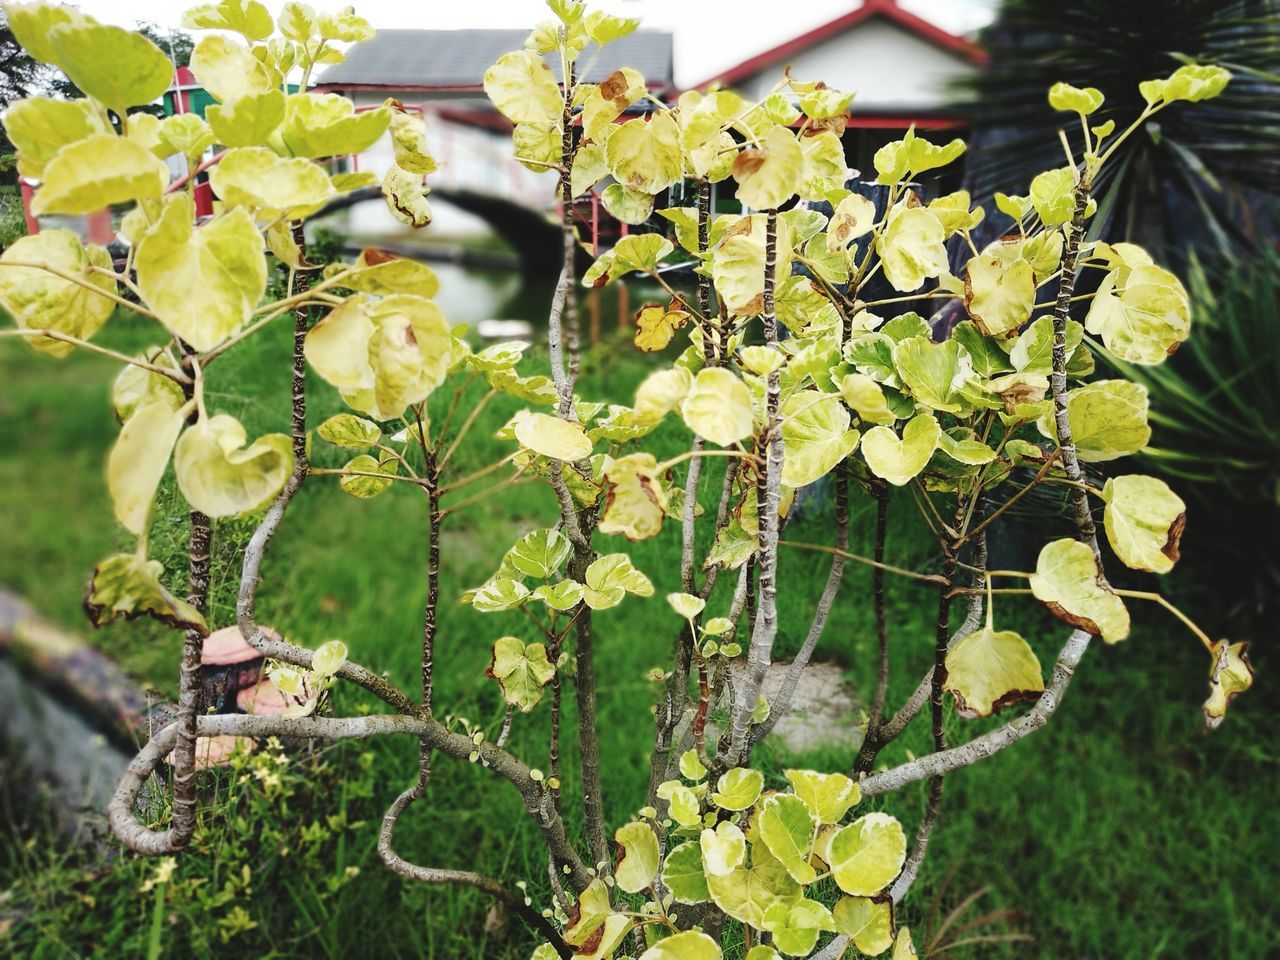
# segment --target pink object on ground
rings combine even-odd
[[[229,665],[247,662],[261,657],[261,654],[246,642],[237,626],[230,626],[213,632],[205,638],[202,650],[201,663],[207,665]],[[272,638],[279,639],[279,635],[269,628],[263,628]]]
[[[250,749],[254,742],[249,738],[239,737],[231,735],[220,735],[212,737],[197,737],[195,749],[195,769],[200,770],[215,766],[225,766],[238,746],[242,743]],[[171,766],[174,762],[174,752],[170,752],[166,760]]]
[[[263,679],[255,685],[242,690],[237,694],[236,703],[239,708],[249,714],[266,715],[279,715],[288,707],[293,705],[293,701],[282,693],[270,679]]]

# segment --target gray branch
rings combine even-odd
[[[1086,631],[1076,630],[1071,633],[1060,652],[1053,669],[1050,683],[1035,705],[1025,714],[965,744],[923,756],[867,777],[860,782],[862,795],[868,797],[895,791],[910,783],[966,766],[995,754],[1042,727],[1057,709],[1074,673],[1092,638]]]

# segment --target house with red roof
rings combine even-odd
[[[857,92],[850,109],[844,142],[850,166],[868,175],[874,151],[885,143],[898,138],[913,124],[919,132],[940,131],[934,140],[964,135],[967,120],[950,106],[953,86],[983,68],[987,55],[970,40],[951,33],[903,8],[897,0],[864,0],[859,6],[827,23],[757,53],[701,82],[697,90],[714,86],[731,87],[752,100],[767,96],[787,68],[796,80],[822,80],[828,87]]]

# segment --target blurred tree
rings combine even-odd
[[[1236,75],[1223,96],[1164,115],[1124,144],[1122,155],[1097,185],[1101,212],[1091,228],[1098,235],[1140,243],[1162,258],[1193,250],[1250,248],[1275,231],[1269,197],[1280,191],[1280,4],[1277,0],[1076,0],[1070,3],[1047,3],[1042,0],[1004,0],[996,20],[981,37],[992,58],[988,69],[966,82],[960,96],[975,130],[966,178],[975,198],[986,203],[994,189],[1027,184],[1037,172],[1064,164],[1062,152],[1054,149],[1054,128],[1064,127],[1078,151],[1081,137],[1073,118],[1049,109],[1045,92],[1056,80],[1102,89],[1108,100],[1089,120],[1096,124],[1142,110],[1138,82],[1167,74],[1184,62],[1216,62]],[[1009,222],[997,214],[993,231]]]

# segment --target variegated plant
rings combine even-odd
[[[104,250],[57,229],[17,241],[0,256],[0,300],[31,347],[53,356],[94,349],[124,363],[112,398],[122,427],[107,466],[116,515],[138,546],[97,566],[87,596],[94,622],[150,614],[185,629],[179,718],[138,753],[110,806],[116,836],[139,853],[179,850],[195,829],[195,737],[221,735],[339,738],[408,733],[422,742],[417,779],[388,809],[377,848],[390,869],[428,883],[465,883],[494,895],[525,919],[541,940],[533,955],[660,960],[866,955],[916,956],[909,932],[893,921],[925,855],[945,773],[994,753],[1040,727],[1056,708],[1094,635],[1111,644],[1129,634],[1128,600],[1154,600],[1174,612],[1204,645],[1210,660],[1209,725],[1252,680],[1242,644],[1212,639],[1158,594],[1112,588],[1103,570],[1103,547],[1131,569],[1164,574],[1177,560],[1185,506],[1161,480],[1119,473],[1099,487],[1083,466],[1139,452],[1150,438],[1146,389],[1121,379],[1093,379],[1095,354],[1156,365],[1190,335],[1189,301],[1180,281],[1133,244],[1083,240],[1095,183],[1120,142],[1173,103],[1214,97],[1230,79],[1218,66],[1186,66],[1141,86],[1148,107],[1128,125],[1090,123],[1104,95],[1058,84],[1048,104],[1078,118],[1083,152],[1033,179],[1027,197],[996,195],[1007,233],[981,250],[971,237],[984,212],[962,191],[924,202],[913,178],[958,159],[964,143],[935,144],[910,132],[875,154],[879,201],[850,188],[840,137],[853,95],[787,76],[759,103],[722,89],[662,102],[630,68],[591,84],[576,79],[583,53],[633,31],[636,21],[586,11],[577,0],[548,0],[554,15],[485,73],[485,90],[513,128],[519,162],[558,177],[565,264],[549,315],[551,377],[520,371],[521,343],[470,350],[431,300],[438,284],[428,268],[373,252],[317,273],[307,261],[300,223],[337,195],[371,183],[369,176],[328,172],[325,159],[362,151],[389,131],[396,161],[382,183],[391,210],[414,226],[430,221],[422,177],[434,170],[422,121],[393,103],[362,113],[334,94],[286,93],[285,78],[342,59],[341,47],[373,32],[349,10],[330,16],[291,1],[275,21],[257,0],[219,0],[188,12],[186,26],[211,30],[194,49],[191,69],[216,100],[204,119],[128,113],[168,88],[170,63],[149,40],[50,3],[7,4],[11,28],[32,55],[63,70],[87,95],[79,100],[24,99],[3,117],[24,175],[41,181],[35,212],[72,215],[124,203],[128,260],[118,269]],[[329,643],[312,652],[257,626],[254,609],[263,556],[300,485],[314,474],[334,474],[346,493],[369,498],[400,484],[424,493],[430,518],[422,689],[415,699]],[[526,610],[531,634],[496,638],[489,673],[509,708],[500,733],[442,720],[432,700],[441,525],[473,482],[500,473],[545,481],[561,506],[557,525],[525,534],[465,598],[477,611]],[[625,551],[626,542],[662,535],[669,519],[680,532],[682,592],[670,594],[673,662],[652,677],[661,684],[649,787],[634,819],[609,832],[601,794],[592,618],[654,587]],[[751,766],[752,749],[788,710],[850,560],[872,566],[882,668],[862,747],[846,773],[790,770],[775,784]],[[673,232],[630,235],[597,259],[580,283],[599,287],[639,273],[667,287],[663,265],[692,264],[697,290],[639,310],[635,345],[650,352],[687,337],[680,358],[646,378],[630,405],[579,396],[573,200],[594,190],[618,220],[649,223],[658,198],[679,184],[697,205],[656,210]],[[546,845],[554,898],[543,908],[508,880],[409,862],[393,849],[396,819],[428,789],[433,754],[484,766],[518,790]],[[204,633],[211,519],[248,514],[261,518],[244,554],[237,622],[295,706],[286,716],[198,715],[196,676]],[[285,314],[295,322],[290,432],[251,438],[235,418],[207,411],[204,372],[224,354]],[[896,714],[886,710],[888,641],[883,578],[910,576],[938,593],[932,668]],[[1077,536],[1045,543],[1034,572],[987,570],[985,535],[1026,492],[1048,484],[1068,490]],[[772,703],[760,695],[778,631],[777,576],[782,547],[831,553],[831,571],[800,650]],[[190,511],[190,597],[178,599],[148,549],[153,496],[170,462]],[[939,572],[908,571],[883,562],[889,486],[907,488],[940,548]],[[1030,643],[995,626],[993,595],[1028,592],[1072,628],[1047,681]],[[449,463],[483,403],[500,391],[528,405],[500,431],[513,453],[480,472],[456,478]],[[832,545],[784,542],[780,534],[796,490],[830,476],[838,511]],[[353,409],[314,426],[320,440],[353,453],[341,470],[308,466],[307,365]],[[161,832],[139,823],[133,808],[142,783],[174,749],[173,823]],[[119,305],[156,322],[157,344],[132,358],[91,341]],[[928,777],[931,799],[913,842],[892,815],[853,807]],[[929,702],[935,751],[876,771],[877,756]],[[536,711],[550,722],[546,774],[505,749],[510,726]],[[164,158],[183,155],[191,169],[214,143],[226,148],[202,164],[221,205],[206,223],[195,219],[191,176],[172,181]],[[392,714],[333,717],[321,698],[340,677],[387,703]],[[560,782],[562,677],[576,697],[581,783]],[[1030,702],[1016,717],[962,744],[946,743],[946,693],[960,716],[982,717]],[[879,529],[873,558],[849,553],[850,496],[873,498]],[[660,462],[643,438],[674,414],[691,432],[689,452]],[[894,307],[955,304],[966,318],[940,343],[926,317]],[[732,177],[743,214],[711,216],[709,185]],[[716,510],[697,509],[714,457],[725,465]],[[267,301],[268,254],[288,267],[288,295]],[[455,391],[447,415],[433,423],[426,400],[441,387]],[[580,802],[586,836],[570,836],[562,808]],[[1074,292],[1084,269],[1102,274],[1095,292]],[[712,526],[712,547],[698,554],[697,525]],[[955,277],[948,250],[972,254]],[[478,378],[491,389],[478,401],[465,387]],[[881,277],[893,295],[869,293]]]

